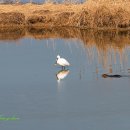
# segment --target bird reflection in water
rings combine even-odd
[[[56,77],[58,82],[59,82],[67,76],[70,72],[69,70],[61,70],[57,72]]]

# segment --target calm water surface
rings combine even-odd
[[[14,116],[19,118],[19,120],[13,121],[0,121],[0,126],[2,130],[37,130],[35,129],[44,130],[117,130],[130,130],[130,72],[129,67],[130,69],[130,45],[129,32],[99,32],[75,30],[61,30],[59,31],[45,31],[43,34],[43,31],[29,32],[25,34],[21,33],[2,33],[0,35],[0,109],[0,114],[4,117],[10,117]],[[59,66],[54,66],[55,60],[58,53],[61,57],[65,57],[72,65],[63,72]],[[121,78],[102,78],[102,73],[126,75]]]

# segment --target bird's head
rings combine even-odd
[[[61,58],[59,57],[61,56],[57,55],[57,59]]]

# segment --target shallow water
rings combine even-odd
[[[73,29],[68,30],[48,30],[43,32],[42,30],[38,31],[27,31],[20,33],[16,32],[17,35],[14,36],[15,32],[10,32],[0,33],[0,115],[4,117],[10,117],[14,116],[20,119],[19,120],[13,121],[0,121],[0,126],[2,130],[34,130],[38,129],[49,130],[88,130],[86,129],[95,130],[123,130],[121,129],[130,130],[130,84],[129,71],[130,65],[130,45],[129,32],[111,32],[97,31],[99,32]],[[67,59],[72,65],[62,72],[61,67],[54,65],[57,54],[58,54]],[[128,75],[128,77],[114,78],[102,78],[102,73],[113,74]],[[65,79],[57,80],[57,77],[62,78],[66,75]]]

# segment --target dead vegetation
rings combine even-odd
[[[9,12],[7,13],[0,13],[0,25],[10,25],[8,24],[13,25],[24,25],[25,21],[25,17],[24,14],[17,12]]]
[[[0,5],[0,11],[1,9],[0,18],[0,25],[9,25],[10,23],[14,25],[36,26],[45,27],[68,27],[89,28],[108,29],[130,29],[130,0],[124,0],[126,1],[120,0],[88,0],[88,1],[82,4],[49,4],[35,5],[37,4],[9,5]]]

